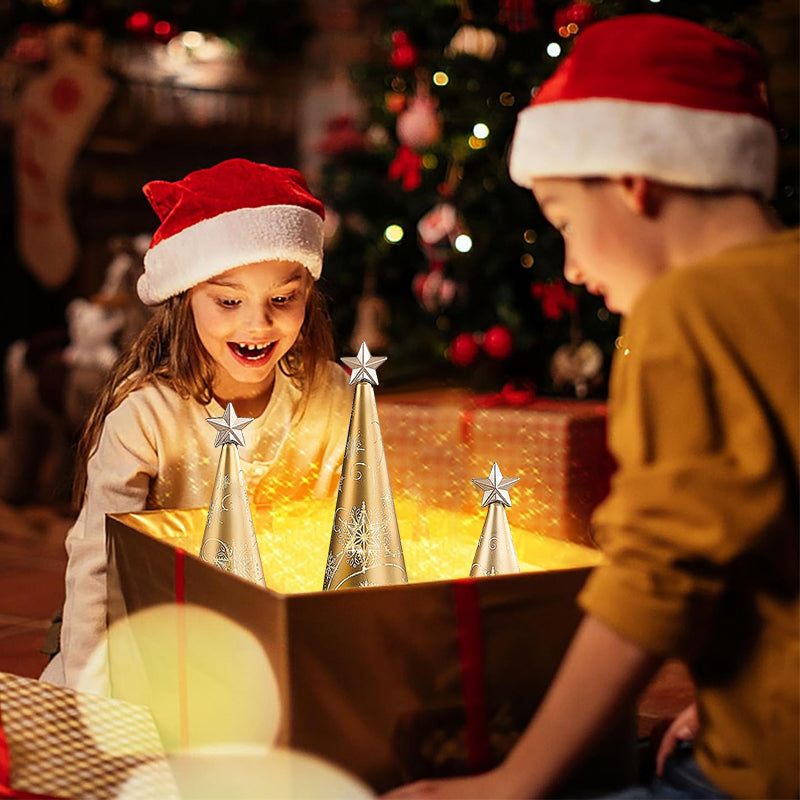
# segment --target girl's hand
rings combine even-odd
[[[663,736],[656,757],[656,773],[661,777],[666,759],[680,741],[688,741],[695,738],[699,729],[698,706],[694,703],[682,711],[674,720]]]

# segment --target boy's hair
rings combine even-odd
[[[78,443],[73,488],[73,502],[78,508],[82,504],[86,488],[88,460],[96,449],[105,419],[132,392],[148,384],[164,381],[183,398],[191,398],[206,406],[212,399],[212,387],[215,368],[214,362],[199,339],[190,305],[190,292],[186,291],[170,298],[158,307],[139,334],[116,362],[87,420]],[[316,283],[311,283],[306,303],[305,318],[295,344],[278,364],[278,368],[301,388],[305,398],[317,379],[320,365],[334,358],[333,336],[326,300]]]

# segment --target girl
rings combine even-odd
[[[333,361],[333,338],[322,298],[314,282],[322,272],[323,208],[296,171],[235,159],[191,173],[179,182],[152,181],[143,190],[161,221],[144,259],[145,270],[136,287],[144,304],[158,306],[141,333],[116,364],[88,420],[78,450],[74,495],[81,511],[67,538],[66,595],[58,655],[46,666],[41,679],[88,691],[108,694],[107,668],[103,654],[106,617],[105,514],[147,509],[203,507],[208,504],[217,467],[209,418],[220,416],[229,401],[239,416],[254,417],[239,453],[250,496],[256,504],[273,499],[334,495],[337,484],[352,402],[345,371]]]

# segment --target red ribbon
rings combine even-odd
[[[531,388],[517,388],[510,384],[506,384],[500,392],[495,393],[478,397],[473,400],[473,405],[478,408],[489,408],[501,406],[509,407],[520,406],[528,406],[536,399],[535,391]]]
[[[187,637],[184,612],[185,594],[185,551],[181,548],[175,548],[175,601],[177,605],[177,633],[176,637],[177,653],[177,694],[179,725],[179,738],[182,748],[188,747],[188,689],[186,684],[187,662],[186,654],[187,644]]]
[[[405,145],[401,145],[398,149],[396,156],[389,166],[388,171],[388,176],[390,180],[395,180],[402,179],[402,187],[404,191],[410,191],[419,187],[421,183],[421,168],[422,160],[421,156]]]
[[[489,757],[489,739],[484,657],[479,596],[475,577],[455,581],[453,585],[462,685],[462,692],[465,714],[467,759],[470,770],[475,773],[488,769]]]

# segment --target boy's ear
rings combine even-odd
[[[643,216],[650,217],[656,213],[658,205],[653,183],[649,179],[642,176],[624,176],[618,179],[619,187],[626,205],[635,213]]]

